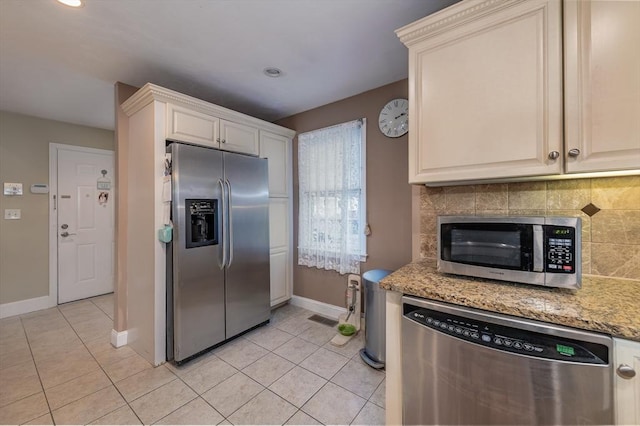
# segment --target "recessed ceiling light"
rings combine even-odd
[[[77,8],[83,6],[83,1],[81,0],[56,0],[60,3],[64,4],[64,5]]]
[[[267,76],[275,78],[279,77],[283,74],[281,70],[275,67],[268,67],[263,70],[263,73]]]

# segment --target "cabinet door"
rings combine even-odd
[[[549,154],[554,151],[562,152],[562,74],[561,3],[557,1],[532,0],[524,2],[509,1],[497,2],[463,2],[446,9],[445,13],[419,21],[421,26],[405,27],[397,32],[409,47],[409,183],[440,183],[482,179],[557,174],[562,171],[562,159],[550,159]]]
[[[281,303],[291,298],[291,275],[292,271],[290,258],[291,254],[289,229],[290,225],[290,199],[284,198],[269,198],[269,219],[271,266],[271,306]]]
[[[172,104],[167,104],[167,125],[166,138],[179,141],[196,143],[197,144],[218,148],[219,126],[220,121],[218,118]]]
[[[269,198],[269,220],[270,242],[270,247],[272,250],[276,249],[280,250],[288,248],[289,244],[289,199],[281,198]]]
[[[288,184],[290,176],[291,164],[290,158],[291,148],[290,141],[288,138],[265,131],[260,131],[260,157],[268,159],[269,197],[289,197]]]
[[[565,150],[574,150],[574,156],[567,155],[567,172],[586,172],[631,169],[640,169],[640,1],[608,1],[566,0],[564,12],[565,30],[565,80],[566,102]]]
[[[257,128],[224,120],[220,120],[220,149],[236,152],[258,155],[259,149],[259,132]]]
[[[615,385],[614,389],[616,420],[616,424],[640,424],[640,343],[621,339],[614,339],[614,362],[615,374],[614,381]],[[628,374],[618,374],[618,371],[622,366],[631,367],[635,372],[635,377],[628,378]]]
[[[288,263],[289,254],[288,250],[271,252],[270,259],[271,307],[286,301],[291,298],[288,269]]]

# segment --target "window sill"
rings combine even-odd
[[[358,257],[359,262],[366,262],[368,258],[368,254],[355,254],[351,255],[349,256],[353,256]],[[339,257],[338,253],[334,252],[325,252],[326,256],[329,257]],[[304,248],[298,247],[298,250],[311,250]]]

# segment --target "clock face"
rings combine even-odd
[[[408,101],[405,99],[394,99],[387,103],[382,109],[379,115],[379,125],[380,131],[388,137],[400,137],[408,132]]]

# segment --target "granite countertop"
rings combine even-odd
[[[439,273],[431,262],[422,261],[408,264],[381,280],[379,287],[409,295],[505,314],[588,330],[607,333],[613,336],[640,341],[640,281],[597,276],[583,275],[582,288],[578,290],[551,288]]]

